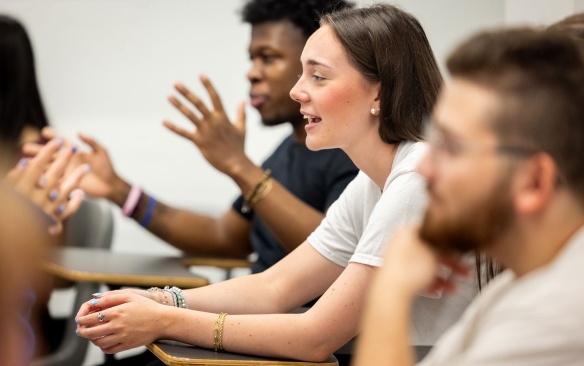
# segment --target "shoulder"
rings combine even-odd
[[[415,171],[418,165],[425,155],[427,153],[428,147],[427,143],[423,142],[419,142],[405,141],[400,144],[396,153],[393,166],[392,171],[399,171],[406,172]]]

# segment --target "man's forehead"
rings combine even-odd
[[[491,122],[496,111],[499,108],[500,100],[495,92],[479,84],[463,78],[454,77],[445,84],[441,92],[433,112],[432,118],[436,126],[457,135],[466,136],[470,136],[480,134],[491,133]]]

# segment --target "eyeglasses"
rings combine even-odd
[[[466,155],[482,153],[489,153],[509,155],[517,157],[528,157],[533,155],[539,151],[534,148],[525,146],[521,146],[500,144],[496,145],[482,145],[476,142],[464,141],[450,137],[437,127],[431,122],[426,122],[424,128],[424,138],[429,144],[433,152],[432,156],[441,158],[454,159]]]

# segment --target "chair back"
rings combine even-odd
[[[66,234],[66,245],[78,247],[106,248],[110,248],[112,243],[114,223],[113,220],[113,215],[110,204],[107,200],[86,198],[76,213],[68,219],[65,226]]]
[[[67,246],[101,248],[107,249],[111,248],[114,228],[113,214],[109,202],[103,199],[85,198],[81,206],[75,214],[68,218],[65,224],[65,240]],[[66,319],[65,332],[61,344],[55,352],[41,358],[32,361],[31,366],[77,366],[82,365],[88,350],[89,340],[76,336],[75,331],[77,326],[73,314]],[[81,282],[75,284],[76,293],[73,308],[75,313],[85,301],[91,298],[92,294],[100,290],[100,284],[89,282]]]

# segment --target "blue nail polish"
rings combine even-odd
[[[60,215],[64,212],[65,208],[65,206],[66,205],[62,204],[55,210],[55,214],[58,215]]]
[[[50,192],[50,196],[49,197],[51,201],[55,201],[57,199],[58,193],[57,189],[54,189]]]
[[[78,151],[78,147],[79,146],[75,145],[72,147],[72,152],[75,153]]]
[[[78,319],[79,318],[75,317],[75,322],[78,323]]]
[[[102,297],[103,295],[104,294],[98,292],[98,293],[91,294],[93,295],[91,296],[98,297]]]
[[[89,304],[92,305],[97,305],[99,303],[99,299],[91,299],[93,300],[89,301]]]
[[[24,158],[20,159],[20,160],[18,164],[21,167],[25,167],[27,165],[28,161],[28,159]]]
[[[47,180],[45,176],[41,176],[38,183],[41,188],[45,187],[47,183]]]
[[[75,331],[77,336],[79,336],[79,333],[77,329]]]

